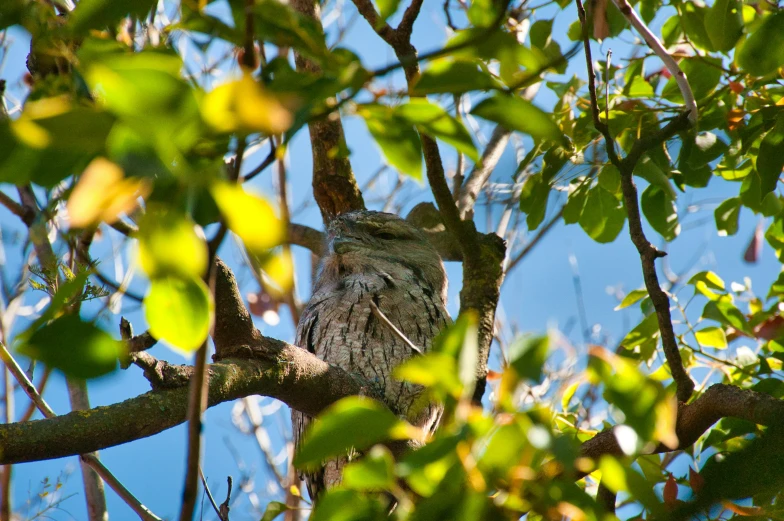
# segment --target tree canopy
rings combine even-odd
[[[198,499],[204,409],[235,399],[257,439],[263,413],[246,397],[262,395],[319,418],[296,454],[286,453],[286,436],[258,440],[279,495],[255,505],[264,520],[487,519],[778,519],[784,487],[784,321],[780,316],[784,297],[784,202],[778,184],[784,164],[784,9],[770,1],[554,0],[335,1],[223,0],[212,1],[4,0],[0,13],[2,58],[27,62],[24,76],[0,80],[0,207],[2,240],[0,352],[4,384],[0,445],[0,521],[14,520],[13,465],[79,454],[90,520],[106,513],[104,482],[144,521],[163,518],[145,506],[143,491],[127,490],[95,451],[149,437],[187,421],[186,466],[178,505],[180,520],[192,520]],[[424,232],[451,268],[455,322],[437,338],[434,349],[397,367],[395,377],[421,386],[446,406],[440,429],[430,438],[397,417],[383,403],[371,383],[266,332],[282,318],[297,322],[311,273],[323,251],[323,224],[343,212],[366,208],[397,212]],[[576,230],[604,247],[624,241],[638,255],[624,269],[637,273],[638,288],[618,294],[617,310],[638,310],[618,337],[593,335],[581,308],[576,326],[517,328],[515,310],[499,306],[501,294],[516,296],[505,280],[547,236]],[[758,221],[743,259],[756,264],[766,247],[779,259],[769,286],[731,281],[718,271],[666,265],[670,244],[699,257],[701,246],[681,237],[689,213],[708,216],[697,224],[712,235],[734,236],[750,216]],[[141,367],[153,390],[117,403],[91,409],[86,382],[133,366]],[[302,496],[297,472],[353,449],[363,454],[346,468],[342,484],[314,503]],[[52,371],[64,374],[72,412],[58,415],[42,396]],[[427,443],[396,462],[387,444],[410,438]],[[242,520],[229,498],[213,515]],[[29,49],[11,41],[14,33],[30,37]],[[578,307],[584,298],[575,267]],[[513,168],[501,168],[502,157],[513,158]],[[41,500],[41,514],[58,503]],[[365,143],[380,151],[370,161]],[[129,322],[121,313],[140,308]]]

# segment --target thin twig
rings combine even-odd
[[[199,465],[199,475],[201,479],[203,487],[210,503],[221,521],[227,521],[222,515],[219,507],[215,501],[213,496],[206,481],[202,468]]]
[[[388,327],[394,334],[398,338],[413,351],[419,354],[423,354],[423,351],[410,340],[391,322],[371,299],[370,306],[375,317]]]
[[[691,125],[695,125],[698,117],[697,105],[691,88],[685,74],[680,68],[677,63],[662,45],[661,41],[657,38],[640,18],[631,6],[626,0],[613,0],[616,5],[624,16],[628,19],[631,24],[642,36],[646,43],[661,60],[672,76],[675,80],[681,92]]]
[[[469,174],[461,190],[458,205],[461,217],[465,218],[471,212],[479,194],[497,165],[505,149],[511,135],[511,131],[498,124],[493,131],[491,137],[484,150],[481,158]]]
[[[80,456],[83,462],[97,473],[137,514],[144,521],[161,521],[161,519],[152,513],[129,492],[93,454],[84,454]],[[55,413],[37,390],[32,382],[28,379],[27,375],[12,356],[4,344],[0,341],[0,359],[15,378],[25,393],[47,419],[56,417]]]
[[[542,227],[538,231],[537,233],[523,248],[509,263],[505,271],[508,273],[529,254],[538,243],[558,222],[562,218],[564,211],[563,205],[560,210]]]

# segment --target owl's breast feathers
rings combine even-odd
[[[383,390],[387,403],[400,414],[405,415],[420,390],[391,378],[393,368],[416,354],[371,312],[370,302],[374,302],[385,316],[412,342],[424,351],[429,350],[433,337],[450,322],[439,289],[430,287],[414,268],[400,267],[391,271],[375,268],[361,272],[345,274],[318,288],[302,315],[297,334],[297,343],[322,359],[349,371],[359,373]]]

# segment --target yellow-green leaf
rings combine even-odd
[[[189,352],[196,350],[207,338],[211,325],[214,303],[206,285],[201,279],[169,276],[152,279],[149,293],[144,300],[144,310],[150,333],[155,337],[182,351]]]
[[[229,133],[238,131],[247,133],[258,132],[269,134],[281,134],[290,128],[293,122],[293,115],[287,106],[275,95],[266,91],[249,73],[245,73],[239,80],[229,82],[217,87],[205,96],[201,107],[204,120],[219,131]]]
[[[212,195],[230,230],[237,234],[251,253],[262,255],[269,249],[278,245],[284,240],[285,230],[272,205],[264,198],[247,193],[241,186],[227,183],[215,183],[211,188]]]
[[[712,347],[719,349],[723,349],[727,348],[727,340],[725,332],[723,328],[711,326],[712,327],[707,327],[695,332],[696,340],[702,345]]]
[[[204,238],[197,234],[195,223],[185,215],[162,207],[151,206],[139,223],[139,230],[135,235],[138,240],[139,260],[142,268],[150,278],[154,278],[171,274],[189,277],[200,277],[204,275],[207,265],[208,249]]]

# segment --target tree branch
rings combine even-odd
[[[188,404],[188,385],[177,388],[152,391],[114,405],[76,412],[43,420],[0,425],[0,464],[42,460],[80,454],[118,445],[160,433],[185,421]],[[346,396],[361,395],[380,398],[371,384],[358,376],[326,363],[304,349],[273,339],[263,337],[249,345],[224,346],[223,352],[226,358],[208,367],[209,381],[208,406],[255,394],[276,398],[307,415],[315,416],[330,404]]]
[[[664,353],[677,389],[677,399],[685,403],[692,395],[695,385],[683,367],[671,319],[669,298],[661,288],[656,270],[655,259],[667,255],[654,247],[647,239],[643,230],[636,187],[633,178],[634,169],[639,159],[650,148],[667,140],[678,131],[686,129],[691,124],[687,112],[674,119],[660,131],[636,142],[628,156],[622,160],[616,155],[614,142],[607,125],[601,122],[596,93],[595,79],[587,30],[585,11],[581,0],[577,0],[578,13],[583,31],[583,41],[586,57],[591,108],[594,124],[598,131],[603,135],[610,160],[620,171],[622,192],[628,216],[630,237],[640,256],[645,285],[655,309]]]
[[[334,216],[353,210],[365,209],[364,201],[353,173],[347,154],[342,152],[347,149],[341,118],[333,116],[308,123],[313,159],[313,184],[314,196],[321,211],[324,222],[328,223]],[[319,3],[312,0],[293,0],[291,4],[295,10],[313,19],[320,26],[320,10]],[[319,72],[319,66],[312,61],[296,53],[295,60],[298,69],[313,72]]]
[[[784,420],[784,401],[769,395],[724,384],[714,384],[691,404],[680,404],[676,424],[676,432],[679,442],[677,447],[671,448],[660,443],[652,453],[661,453],[686,449],[692,445],[715,423],[726,416],[749,421],[756,424],[769,425],[781,424]],[[595,460],[604,455],[623,456],[622,451],[612,428],[599,433],[581,445],[581,455]]]

